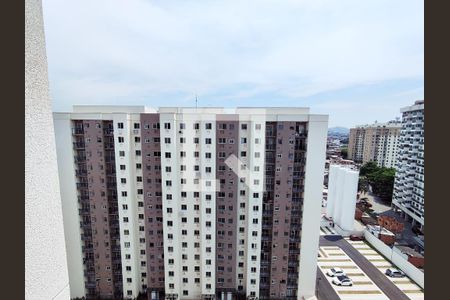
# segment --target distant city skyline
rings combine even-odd
[[[351,127],[376,121],[385,122],[400,117],[400,109],[424,97],[424,12],[423,1],[370,1],[366,2],[344,1],[259,1],[257,6],[243,1],[204,1],[200,2],[184,1],[81,1],[63,2],[47,0],[43,4],[51,94],[54,111],[70,111],[72,105],[83,104],[169,106],[195,106],[195,94],[200,106],[290,106],[311,107],[311,113],[330,114],[329,126]]]

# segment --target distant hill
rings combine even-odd
[[[333,128],[329,128],[328,131],[329,133],[340,134],[346,135],[349,134],[349,129],[344,127],[331,127]]]

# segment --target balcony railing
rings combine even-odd
[[[85,148],[85,143],[83,142],[74,142],[73,145],[75,149],[81,149]]]

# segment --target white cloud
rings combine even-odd
[[[167,94],[180,94],[180,101],[195,93],[206,96],[222,91],[228,91],[217,98],[241,98],[271,92],[287,98],[298,98],[338,89],[390,80],[423,78],[423,1],[412,0],[398,1],[205,1],[123,1],[116,0],[75,1],[43,0],[50,78],[55,107],[67,109],[74,103],[108,103],[116,99],[136,99],[140,97],[155,97],[161,99]]]

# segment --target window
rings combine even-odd
[[[182,137],[180,137],[180,143],[186,143],[186,138]]]
[[[241,137],[241,144],[246,144],[247,142],[247,138],[243,137],[242,139]]]
[[[140,143],[140,137],[135,137],[135,143]]]
[[[212,141],[211,138],[205,138],[205,144],[211,144]]]
[[[211,130],[212,128],[212,123],[207,123],[206,122],[205,127],[207,130]]]
[[[247,130],[247,124],[241,124],[241,129],[243,130]]]
[[[164,123],[164,128],[167,129],[171,129],[171,124],[169,123]]]
[[[118,137],[118,142],[120,143],[124,143],[124,137]]]
[[[165,140],[165,144],[171,144],[171,139],[167,137],[163,140]]]
[[[125,155],[125,151],[119,151],[119,155],[120,157],[124,157]]]
[[[261,128],[261,124],[255,124],[255,128],[256,130],[260,130]]]
[[[121,122],[119,123],[117,123],[117,125],[119,129],[123,129],[124,128],[124,124]]]
[[[213,156],[212,155],[210,152],[206,152],[205,155],[206,158],[209,159]]]
[[[246,151],[241,151],[240,153],[241,157],[246,157]]]
[[[228,139],[229,144],[234,144],[234,139]]]
[[[186,124],[184,123],[180,123],[180,130],[182,130],[186,128]]]
[[[121,178],[121,182],[122,184],[126,184],[126,178]]]
[[[194,130],[198,130],[199,128],[199,123],[194,123]]]
[[[171,153],[169,152],[165,152],[165,158],[171,158]]]
[[[142,164],[141,163],[137,163],[136,165],[136,169],[141,169],[142,168]]]

